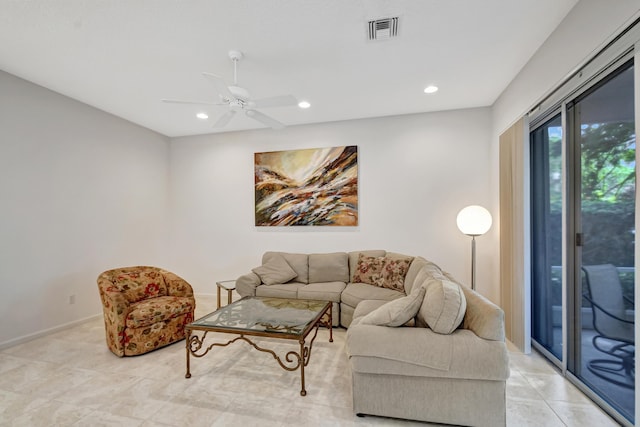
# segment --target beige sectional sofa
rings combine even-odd
[[[361,283],[352,283],[360,254],[372,257],[381,257],[386,256],[413,260],[415,258],[382,250],[370,250],[366,251],[308,254],[277,252],[265,252],[262,259],[262,266],[268,265],[278,258],[283,258],[297,275],[284,283],[265,284],[259,275],[252,271],[238,278],[236,282],[236,290],[242,296],[265,296],[285,298],[310,299],[320,299],[334,302],[333,307],[333,318],[334,326],[349,327],[355,308],[360,301],[367,300],[389,301],[402,297],[405,293],[394,290]],[[405,282],[414,280],[421,263],[411,263]]]
[[[326,300],[333,301],[333,323],[348,327],[346,347],[353,381],[353,411],[359,415],[375,415],[451,424],[479,426],[498,426],[506,424],[505,392],[509,369],[505,339],[503,311],[484,297],[458,282],[436,265],[422,258],[378,250],[323,254],[297,254],[278,252],[266,252],[263,257],[263,264],[237,279],[236,288],[241,296],[251,295]],[[368,259],[388,260],[393,266],[404,265],[402,288],[359,283]]]

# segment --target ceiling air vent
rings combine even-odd
[[[391,18],[385,18],[373,20],[368,21],[368,40],[372,41],[376,40],[387,39],[392,38],[397,36],[398,32],[398,27],[399,17],[393,17]]]

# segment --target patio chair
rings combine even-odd
[[[582,266],[586,280],[586,288],[583,294],[585,298],[591,305],[593,313],[593,325],[597,334],[592,341],[594,348],[606,354],[610,358],[594,359],[589,361],[587,367],[593,374],[610,382],[628,388],[633,388],[635,381],[635,355],[634,322],[626,319],[625,300],[632,302],[623,295],[617,268],[611,264]]]

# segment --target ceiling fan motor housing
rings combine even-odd
[[[248,91],[245,89],[241,87],[237,86],[229,86],[228,88],[229,90],[236,98],[244,101],[248,101],[250,99],[250,95]]]

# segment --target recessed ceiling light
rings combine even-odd
[[[197,113],[196,117],[200,119],[204,120],[209,118],[208,114],[207,114],[203,112],[199,112],[201,113]]]
[[[431,86],[427,86],[424,90],[425,93],[430,94],[434,93],[438,91],[438,87],[433,85],[429,85]]]
[[[298,106],[303,109],[306,109],[310,107],[312,105],[308,102],[306,101],[302,101],[298,103]]]

